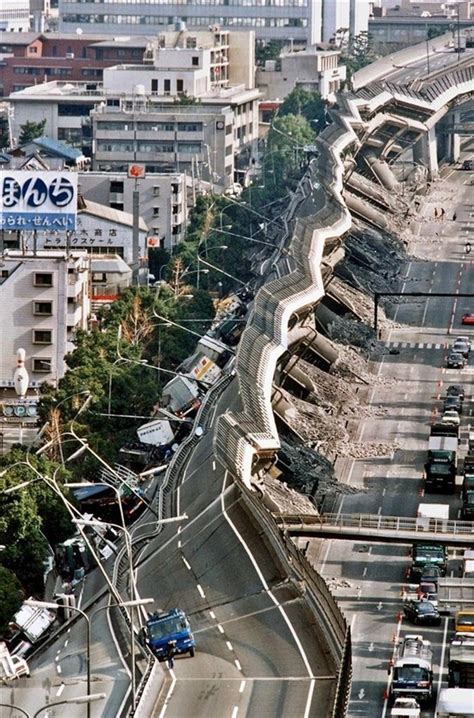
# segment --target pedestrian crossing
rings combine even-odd
[[[446,348],[448,344],[442,343],[416,342],[389,342],[384,345],[389,349],[393,348],[404,349],[435,349],[437,350]]]

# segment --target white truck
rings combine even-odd
[[[449,519],[449,504],[436,504],[420,503],[417,512],[417,528],[426,531],[434,531],[445,528],[446,523]]]
[[[435,718],[474,718],[474,689],[456,688],[443,688],[439,693],[438,700],[435,712]]]
[[[30,674],[26,660],[20,657],[11,654],[7,646],[4,642],[0,642],[0,680],[4,682],[17,678],[23,675],[29,676]]]

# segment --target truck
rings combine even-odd
[[[439,693],[435,714],[435,718],[474,718],[474,689],[452,688],[442,688]]]
[[[391,675],[390,688],[390,693],[393,699],[404,697],[413,697],[420,703],[427,703],[431,701],[433,693],[432,651],[430,642],[418,634],[408,634],[399,641],[393,666],[389,671]]]
[[[410,572],[412,582],[419,581],[425,568],[429,566],[438,568],[442,576],[446,575],[447,559],[446,548],[442,544],[432,543],[424,543],[418,542],[412,545],[412,564]]]
[[[469,688],[474,689],[474,634],[470,633],[456,633],[450,642],[448,664],[448,683],[449,687]]]
[[[194,656],[196,643],[186,614],[181,609],[175,608],[167,612],[154,612],[148,619],[143,629],[144,640],[152,652],[160,662],[166,660],[171,656],[177,654],[189,653],[192,658]]]
[[[162,393],[162,404],[164,408],[179,417],[184,416],[198,409],[201,403],[200,394],[197,382],[181,375],[172,378],[163,388]]]
[[[446,491],[453,494],[455,490],[455,482],[457,466],[457,457],[458,441],[456,437],[452,436],[430,436],[429,440],[427,458],[425,465],[425,487],[426,491]]]
[[[417,512],[417,529],[429,531],[436,531],[445,527],[446,522],[449,520],[449,504],[437,504],[420,503]]]
[[[0,644],[0,681],[4,682],[18,678],[23,675],[29,677],[30,673],[26,660],[20,657],[11,654],[5,642],[1,641]]]
[[[459,438],[459,426],[454,424],[444,423],[438,422],[431,425],[430,430],[430,435],[431,437],[435,436],[454,437],[457,439]]]

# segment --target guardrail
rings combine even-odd
[[[281,529],[274,517],[262,505],[257,495],[240,484],[243,502],[249,513],[264,530],[263,534],[266,540],[270,542],[273,552],[283,564],[293,575],[294,580],[301,585],[304,596],[315,618],[337,668],[336,675],[335,696],[331,718],[340,718],[345,715],[350,693],[352,669],[350,628],[323,578],[314,570],[303,554],[288,537],[282,534]]]

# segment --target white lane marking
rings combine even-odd
[[[177,506],[176,511],[178,516],[181,515],[180,504],[180,494],[181,484],[179,484],[177,488],[177,497],[176,502],[177,500]]]
[[[236,666],[239,671],[242,671],[242,668],[240,663],[236,658],[234,662]]]
[[[191,566],[184,556],[181,556],[182,560],[188,570],[191,570]]]
[[[163,718],[167,709],[170,700],[176,684],[176,677],[173,671],[169,671],[172,676],[172,682],[169,689],[167,694],[165,700],[163,707],[160,713],[158,718]]]
[[[436,349],[440,349],[441,348],[441,344],[440,343],[436,343],[434,348]]]
[[[226,644],[229,651],[233,651],[233,647],[231,643],[228,641],[226,641]]]
[[[217,627],[221,634],[224,634],[224,630],[223,627],[219,624],[217,624]]]
[[[214,459],[212,462],[212,468],[214,472],[216,469],[216,463]]]
[[[178,548],[181,548],[182,547],[182,543],[180,539],[178,541]]]
[[[299,637],[295,629],[285,611],[271,591],[259,566],[248,546],[227,513],[224,500],[224,494],[228,472],[226,470],[223,482],[221,493],[221,511],[232,530],[241,544],[257,574],[269,598],[275,605],[280,613],[290,632],[297,647],[311,680],[304,712],[302,718],[309,718],[312,700],[315,684],[315,678],[309,661]]]
[[[364,567],[363,573],[363,577],[366,577],[367,571],[367,567]]]
[[[209,614],[211,617],[211,618],[215,620],[216,616],[214,612],[211,610],[210,609]]]
[[[244,680],[242,680],[239,689],[239,693],[243,693],[246,685],[246,681]]]
[[[385,496],[386,494],[386,487],[384,487],[382,492],[382,496]]]
[[[351,621],[351,633],[353,633],[353,630],[355,623],[357,615],[357,614],[354,613],[354,614]]]
[[[62,670],[60,665],[57,665],[57,673],[60,674],[61,674]]]
[[[58,690],[56,694],[56,697],[60,697],[62,693],[63,692],[65,687],[65,683],[61,683],[60,688],[59,686]]]
[[[200,584],[197,584],[197,589],[201,597],[202,598],[204,599],[205,598],[205,594],[203,589],[202,588]]]
[[[66,648],[68,644],[69,640],[67,639],[64,644],[65,649]]]
[[[232,711],[231,718],[236,718],[238,714],[239,707],[238,706],[234,706]]]
[[[440,666],[439,675],[437,683],[437,693],[439,694],[442,682],[444,665],[444,661],[446,646],[446,642],[449,619],[448,616],[445,620],[443,635],[442,649],[440,661]]]

